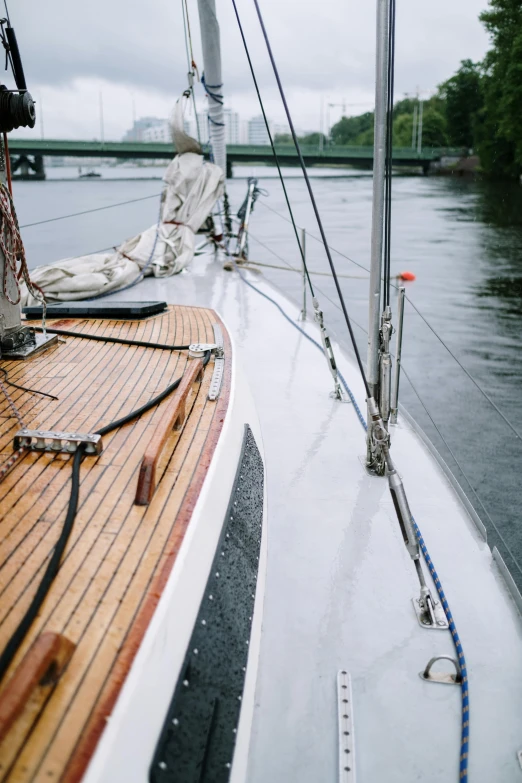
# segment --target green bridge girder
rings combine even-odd
[[[91,157],[121,159],[171,159],[175,154],[172,145],[167,143],[77,141],[71,140],[20,139],[10,138],[9,143],[10,155],[36,155],[70,157]],[[328,146],[321,151],[317,146],[303,145],[301,150],[307,164],[312,165],[322,164],[349,165],[362,164],[368,166],[373,163],[373,147],[348,147]],[[393,152],[394,165],[424,166],[445,156],[462,157],[464,150],[443,148],[426,148],[419,153],[411,148],[395,148]],[[266,145],[227,145],[227,155],[230,163],[269,163],[273,161],[271,149]],[[282,163],[286,165],[295,165],[299,162],[293,145],[276,145],[276,149]]]

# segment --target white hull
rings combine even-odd
[[[142,783],[147,780],[157,744],[178,679],[206,586],[230,500],[242,447],[245,424],[249,424],[262,455],[262,439],[258,420],[248,385],[240,367],[233,360],[230,401],[222,432],[174,567],[112,713],[83,779],[88,783],[110,783],[121,780],[127,783]],[[266,558],[266,535],[262,539],[254,616],[245,684],[242,696],[242,711],[237,736],[234,766],[242,770],[240,779],[245,779],[246,758],[251,726],[259,650]]]

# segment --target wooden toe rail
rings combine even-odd
[[[180,385],[169,401],[149,443],[141,463],[135,500],[136,505],[148,505],[152,499],[156,486],[156,468],[167,440],[172,430],[181,428],[185,419],[185,404],[192,385],[203,372],[203,359],[191,360],[185,371]]]
[[[34,691],[40,686],[47,686],[55,684],[74,652],[75,645],[65,637],[57,633],[45,632],[38,637],[27,652],[8,683],[0,695],[0,742],[2,742],[15,720],[20,714]]]

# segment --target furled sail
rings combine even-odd
[[[198,0],[198,5],[202,42],[204,69],[202,81],[206,91],[208,100],[209,137],[213,161],[226,173],[226,147],[223,88],[221,70],[220,32],[215,7],[215,0]]]
[[[216,201],[222,196],[224,185],[224,174],[221,168],[204,160],[199,144],[183,131],[183,110],[185,98],[181,98],[177,103],[171,120],[173,139],[179,154],[171,161],[165,173],[159,222],[121,245],[112,253],[92,254],[39,267],[31,271],[31,278],[43,291],[49,301],[66,301],[86,299],[116,291],[133,284],[147,274],[160,278],[176,274],[189,265],[194,255],[196,233],[211,213]],[[39,304],[23,285],[22,290],[22,305]]]

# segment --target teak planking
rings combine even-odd
[[[182,383],[177,391],[181,404],[176,415],[176,392],[140,418],[104,437],[104,451],[97,457],[86,457],[82,463],[79,509],[58,577],[0,689],[0,717],[2,702],[32,646],[49,633],[65,637],[75,648],[66,669],[56,684],[34,687],[0,745],[0,781],[58,780],[79,781],[105,725],[175,561],[222,428],[230,392],[230,362],[226,358],[223,388],[217,402],[207,400],[213,362],[206,367],[201,384]],[[9,391],[27,427],[90,432],[144,404],[188,370],[190,377],[202,362],[188,359],[186,354],[66,337],[66,341],[29,361],[1,362],[13,382],[58,396],[57,402],[9,387]],[[27,453],[0,482],[0,646],[2,650],[30,602],[61,528],[69,497],[71,456]],[[213,341],[212,323],[220,321],[214,312],[202,308],[170,307],[167,313],[140,321],[64,320],[52,322],[53,327],[160,343],[181,344]],[[20,427],[0,393],[0,465],[11,455],[13,436]],[[147,506],[134,504],[144,454],[154,455],[155,489]],[[179,430],[171,429],[182,412],[187,414]],[[224,327],[225,356],[230,358],[230,343]]]

